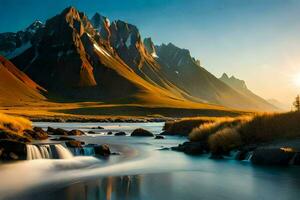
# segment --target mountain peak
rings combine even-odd
[[[158,58],[158,56],[156,52],[155,46],[153,42],[151,37],[147,37],[149,38],[145,38],[143,44],[144,42],[144,45],[149,54],[153,55],[152,56],[152,57],[157,58]]]
[[[35,20],[34,22],[25,29],[25,31],[34,32],[38,30],[39,29],[44,27],[44,24],[39,20]]]
[[[229,76],[225,73],[224,72],[220,79],[229,79]]]
[[[243,80],[238,79],[234,76],[232,75],[229,79],[229,76],[225,73],[223,73],[222,78],[221,76],[220,80],[231,86],[235,88],[243,89],[247,89],[247,87],[245,81]]]

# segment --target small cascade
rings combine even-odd
[[[57,152],[59,158],[62,159],[68,159],[73,158],[73,156],[71,152],[60,144],[56,144],[54,145]]]
[[[26,145],[27,153],[27,160],[44,159],[68,159],[73,158],[73,156],[71,152],[61,144],[55,144],[51,145]]]
[[[94,156],[95,154],[95,152],[94,147],[84,147],[80,148],[70,148],[70,151],[74,154],[72,155],[79,156]]]
[[[50,155],[50,150],[49,152],[50,146],[48,145],[41,145],[43,146],[39,146],[40,152],[41,152],[42,158],[49,159],[53,157],[51,156]]]
[[[33,145],[28,145],[26,146],[27,150],[27,159],[30,160],[38,159],[42,159],[42,156],[40,151],[37,146]]]
[[[250,162],[252,158],[253,154],[253,151],[249,151],[251,152],[248,152],[245,158],[245,161],[249,161]]]

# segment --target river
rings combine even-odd
[[[88,132],[93,127],[101,126],[105,128],[100,130],[92,129],[98,133],[85,136],[73,137],[91,144],[109,144],[113,152],[119,152],[121,155],[113,155],[106,159],[99,159],[87,156],[79,156],[68,159],[49,159],[31,160],[0,165],[0,199],[15,200],[146,200],[197,200],[201,199],[214,200],[251,200],[255,199],[290,200],[299,199],[300,193],[300,168],[295,166],[285,167],[268,167],[254,166],[246,161],[236,161],[230,157],[222,160],[211,160],[206,155],[200,156],[189,156],[182,153],[159,149],[178,145],[178,144],[186,141],[186,138],[170,136],[162,140],[156,140],[152,138],[140,138],[125,136],[108,136],[107,132],[124,131],[129,134],[136,128],[144,128],[156,134],[161,132],[163,123],[36,123],[33,125],[45,128],[49,126],[62,128],[70,130],[79,129]]]

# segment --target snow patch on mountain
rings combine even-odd
[[[96,50],[105,56],[110,57],[112,56],[105,50],[98,45],[99,44],[94,43],[93,45]]]
[[[132,33],[130,33],[127,39],[125,44],[128,49],[131,45],[132,43]]]
[[[28,49],[32,47],[32,46],[31,42],[28,42],[26,43],[21,46],[17,48],[13,51],[6,53],[6,55],[3,55],[9,59],[11,59],[21,54],[27,50]]]

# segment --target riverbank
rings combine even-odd
[[[300,155],[300,146],[298,141],[300,140],[300,126],[299,122],[300,116],[300,112],[289,112],[291,113],[271,114],[264,114],[252,116],[244,116],[233,118],[201,118],[187,119],[171,122],[165,125],[165,135],[176,135],[178,132],[188,137],[190,141],[173,148],[174,150],[181,151],[190,154],[196,154],[211,153],[211,157],[219,159],[230,154],[233,150],[239,152],[237,159],[243,160],[251,152],[251,161],[256,164],[284,165],[293,164],[299,165]]]
[[[138,127],[151,131],[155,135],[161,133],[164,123],[57,123],[39,122],[32,125],[39,126],[45,130],[50,126],[54,128],[62,128],[68,131],[76,129],[86,132],[93,130],[98,134],[87,134],[83,136],[68,136],[75,139],[83,141],[87,144],[93,143],[98,145],[109,144],[112,152],[117,152],[121,154],[102,159],[86,156],[76,156],[70,159],[49,159],[31,160],[0,165],[0,199],[11,200],[32,200],[75,199],[86,200],[95,199],[104,200],[108,199],[115,200],[125,199],[132,200],[140,199],[147,200],[163,200],[168,199],[181,200],[187,198],[193,200],[204,198],[210,200],[231,199],[235,200],[242,199],[250,200],[255,199],[273,199],[278,200],[287,198],[293,200],[299,198],[299,184],[300,176],[298,167],[278,167],[270,166],[266,167],[252,165],[248,160],[238,161],[229,156],[221,160],[209,159],[209,155],[192,156],[173,151],[161,150],[163,148],[170,148],[187,141],[187,138],[178,136],[165,136],[165,139],[157,140],[152,137],[129,137],[130,133]],[[106,133],[124,131],[128,136],[113,136]],[[91,129],[99,126],[104,129]]]

